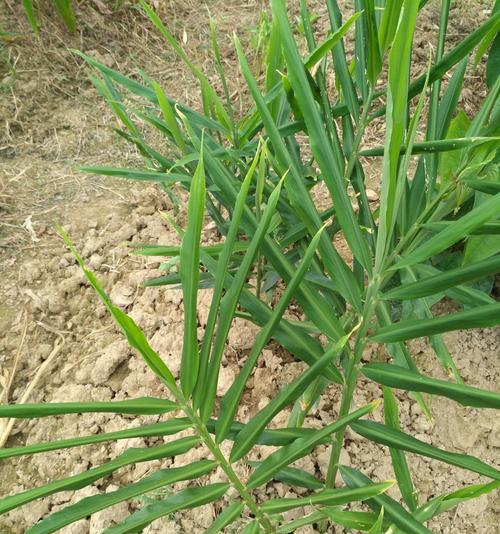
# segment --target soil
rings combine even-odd
[[[19,361],[7,401],[20,400],[43,362],[58,350],[53,363],[41,376],[27,402],[125,399],[142,396],[161,396],[165,393],[137,354],[129,350],[56,232],[55,222],[62,224],[89,266],[93,269],[114,301],[132,316],[175,373],[179,368],[183,322],[182,295],[178,289],[144,289],[140,284],[157,273],[158,261],[131,256],[126,243],[178,244],[176,232],[159,213],[168,212],[182,225],[185,221],[185,202],[177,209],[160,189],[79,173],[78,165],[133,165],[139,157],[111,131],[116,121],[88,81],[83,64],[65,48],[77,48],[127,74],[139,66],[183,101],[199,107],[198,90],[186,71],[152,29],[127,3],[117,14],[110,14],[104,1],[79,2],[81,29],[77,35],[68,35],[55,18],[44,16],[40,41],[34,40],[16,2],[0,0],[1,27],[14,28],[16,35],[0,47],[0,267],[3,275],[0,287],[0,395],[8,380],[19,351]],[[442,398],[432,399],[432,423],[406,394],[398,394],[404,429],[419,439],[458,452],[473,454],[492,465],[499,465],[500,423],[491,410],[466,409]],[[0,495],[14,493],[97,466],[130,447],[161,443],[163,439],[150,440],[135,439],[72,449],[1,462]],[[83,490],[59,493],[1,517],[0,534],[19,534],[49,512],[89,495],[106,492],[138,479],[160,465],[183,465],[204,456],[202,447],[175,459],[138,464],[132,469],[125,468]],[[16,422],[6,445],[14,446],[128,428],[160,418],[86,414]],[[500,333],[498,329],[459,332],[445,336],[465,383],[492,390],[500,377]],[[271,344],[263,353],[244,398],[238,417],[244,422],[304,368]],[[229,72],[230,90],[237,100],[242,85],[229,37],[234,30],[249,43],[261,3],[212,0],[208,5],[221,37],[221,51]],[[439,516],[430,526],[435,533],[492,534],[499,531],[500,499],[494,492]],[[206,12],[195,2],[156,2],[164,18],[209,73],[214,69],[206,49],[209,39]],[[421,501],[482,478],[438,462],[408,455]],[[341,462],[358,467],[375,479],[393,478],[389,453],[349,431]],[[241,319],[235,320],[223,362],[218,394],[226,392],[251,346],[257,329]],[[202,508],[157,521],[143,532],[174,533],[203,532],[220,509],[208,504]],[[487,15],[488,1],[471,3],[456,2],[450,22],[450,33],[458,40]],[[140,502],[122,504],[61,530],[69,534],[98,533],[139,506]],[[417,31],[421,48],[415,51],[425,68],[429,43],[435,41],[437,4],[431,1]],[[339,393],[332,387],[306,422],[310,426],[323,426],[335,419]],[[478,74],[470,68],[462,105],[468,113],[474,111],[485,92]],[[445,376],[426,343],[419,341],[411,346],[421,369],[432,376]],[[327,447],[319,447],[298,465],[323,476],[329,459]],[[382,395],[377,385],[368,382],[360,386],[354,402],[360,406]],[[261,497],[296,495],[288,485],[274,482],[261,491]],[[199,298],[199,325],[205,326],[211,290],[203,290]],[[368,166],[373,200],[377,200],[378,180],[376,166]],[[208,243],[218,239],[208,220],[202,238]],[[374,145],[382,142],[380,129],[368,133]],[[286,423],[286,412],[272,422],[278,427]],[[212,482],[223,480],[220,471],[206,477]],[[270,449],[262,447],[251,459],[268,454]],[[313,8],[320,15],[325,12],[320,1]],[[288,514],[290,519],[304,513],[300,508]],[[315,532],[310,527],[300,530],[302,534]]]

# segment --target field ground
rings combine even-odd
[[[182,338],[182,299],[179,290],[143,289],[140,284],[154,273],[158,263],[130,256],[125,241],[177,244],[177,236],[158,212],[170,211],[181,224],[186,219],[183,206],[178,213],[160,190],[78,172],[78,165],[133,165],[139,157],[111,131],[116,122],[89,82],[84,64],[66,49],[76,48],[127,74],[139,67],[162,83],[168,93],[194,106],[199,103],[197,86],[173,54],[137,12],[130,8],[112,16],[101,1],[80,2],[81,33],[70,37],[55,19],[44,18],[41,41],[35,41],[22,17],[18,1],[0,0],[0,25],[18,34],[0,44],[0,327],[0,387],[5,385],[17,359],[17,367],[8,400],[20,400],[28,386],[34,385],[29,401],[101,400],[162,394],[158,384],[135,353],[130,353],[55,231],[56,221],[65,227],[82,255],[111,294],[113,301],[127,310],[147,333],[154,348],[178,370]],[[438,446],[448,444],[457,452],[471,453],[493,464],[499,464],[500,422],[492,410],[465,409],[442,398],[432,402],[435,419],[430,423],[406,395],[399,396],[404,426],[418,438]],[[98,465],[130,446],[145,445],[138,439],[87,447],[1,463],[0,495],[18,491]],[[500,333],[498,329],[463,332],[446,336],[465,382],[492,390],[500,378]],[[135,418],[106,415],[72,416],[15,424],[10,433],[8,446],[136,426]],[[256,28],[262,1],[209,0],[208,7],[216,22],[235,100],[242,85],[229,35],[235,30],[253,54],[250,28]],[[75,500],[138,479],[156,464],[150,463],[123,470],[85,490],[60,493],[0,518],[0,534],[19,534],[45,514]],[[180,1],[159,2],[163,18],[199,60],[206,72],[211,72],[207,13],[195,0]],[[299,373],[302,366],[271,345],[263,354],[239,414],[243,420],[263,405],[279,388]],[[494,493],[443,515],[430,526],[438,533],[495,534],[500,520],[500,498]],[[422,501],[440,492],[481,480],[461,470],[410,456],[412,470]],[[367,474],[380,479],[393,478],[388,452],[350,433],[342,461],[362,468]],[[240,319],[231,334],[223,365],[219,395],[227,389],[252,343],[255,329]],[[145,533],[202,533],[216,512],[211,504],[198,510],[152,524]],[[458,41],[487,14],[488,2],[456,2],[450,23],[451,38]],[[96,533],[133,509],[124,504],[63,529],[68,534]],[[430,40],[436,36],[437,3],[431,2],[419,23],[416,54],[425,67]],[[469,69],[462,105],[469,114],[475,110],[484,91],[479,74]],[[331,423],[338,405],[334,388],[324,398],[308,425]],[[442,373],[426,343],[413,344],[421,369],[438,376]],[[324,475],[328,451],[320,446],[301,467]],[[355,398],[358,406],[379,396],[378,388],[368,383]],[[266,496],[293,495],[288,486],[279,483],[267,485]],[[199,322],[204,327],[209,303],[207,290],[200,295]],[[175,460],[176,467],[204,454],[198,449]],[[209,223],[202,234],[207,243],[218,239]],[[368,179],[376,194],[378,181],[375,165]],[[383,141],[376,128],[368,136],[376,145]],[[322,20],[324,9],[318,1],[313,7]],[[222,475],[217,472],[209,478],[215,482]]]

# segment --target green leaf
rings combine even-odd
[[[442,139],[437,140],[414,143],[411,149],[411,154],[415,155],[420,154],[440,153],[442,152],[459,151],[472,146],[477,146],[491,141],[497,139],[496,137],[456,137],[452,138]],[[384,156],[384,146],[378,146],[369,149],[361,150],[359,155],[367,157]],[[403,144],[400,147],[399,154],[404,155],[408,149],[407,145]],[[459,164],[454,162],[455,167]]]
[[[400,286],[385,293],[381,296],[385,300],[400,300],[413,299],[441,293],[448,288],[453,287],[488,276],[493,275],[500,272],[500,256],[494,256],[482,261],[463,266],[407,284]]]
[[[74,13],[72,8],[71,1],[73,0],[54,0],[54,4],[59,14],[63,20],[68,30],[73,34],[76,30],[76,21]]]
[[[148,181],[164,183],[191,182],[191,177],[187,175],[178,173],[166,173],[158,171],[137,169],[121,168],[95,167],[87,166],[83,166],[78,169],[83,172],[100,175],[104,175],[140,181]]]
[[[189,397],[194,389],[198,378],[199,364],[199,356],[197,331],[198,327],[197,316],[197,299],[200,274],[199,266],[200,262],[200,241],[202,226],[204,218],[205,196],[205,173],[203,159],[203,144],[198,164],[191,183],[188,207],[188,226],[182,241],[180,256],[180,265],[179,270],[181,278],[183,296],[184,318],[184,334],[180,373],[181,388],[185,396]]]
[[[140,437],[156,437],[170,435],[190,428],[191,424],[187,419],[173,419],[162,423],[156,423],[118,431],[59,440],[33,444],[25,446],[19,447],[4,448],[0,449],[0,459],[24,455],[28,455],[95,443]]]
[[[315,430],[311,435],[298,439],[268,456],[249,478],[247,485],[250,488],[255,488],[263,484],[272,478],[275,474],[285,467],[307,454],[319,443],[333,433],[343,428],[355,420],[373,411],[378,404],[374,402],[347,415],[339,419],[335,422],[319,430]]]
[[[432,532],[415,519],[412,514],[408,512],[396,501],[387,495],[383,494],[375,497],[367,501],[368,505],[378,513],[383,506],[385,516],[392,521],[407,534],[432,534]],[[339,469],[342,477],[348,486],[354,488],[366,486],[366,484],[372,483],[370,479],[357,470],[346,466],[340,466]]]
[[[233,503],[228,506],[221,512],[210,526],[205,532],[205,534],[217,534],[223,531],[223,529],[231,524],[239,518],[245,506],[244,502],[237,502],[239,501]]]
[[[457,171],[460,167],[461,160],[467,149],[467,145],[461,146],[460,144],[458,152],[442,154],[440,158],[439,171],[441,178],[444,183],[448,183],[453,180]],[[450,141],[454,138],[464,137],[466,135],[471,123],[471,121],[463,110],[460,110],[451,121],[444,142]]]
[[[38,22],[33,3],[33,0],[22,0],[22,5],[26,16],[34,33],[35,33],[38,38],[39,35],[39,29]]]
[[[404,320],[379,329],[369,338],[373,341],[386,343],[407,340],[425,336],[429,336],[455,330],[463,330],[471,328],[493,327],[500,324],[500,303],[480,306],[476,308],[428,319]]]
[[[374,0],[363,0],[364,10],[363,16],[364,28],[364,38],[366,50],[367,64],[367,77],[373,89],[375,87],[382,67],[382,63],[380,51],[376,19],[375,18],[375,11]]]
[[[369,378],[383,385],[395,388],[428,393],[435,394],[449,398],[456,401],[465,406],[471,406],[481,408],[493,408],[500,409],[500,394],[461,384],[457,384],[424,376],[396,365],[380,363],[371,363],[361,367],[361,372]]]
[[[384,54],[391,44],[394,38],[398,24],[399,18],[403,3],[403,0],[386,0],[379,29],[379,43],[382,54]]]
[[[385,492],[388,489],[393,486],[395,481],[385,481],[387,482],[368,484],[361,488],[351,489],[325,489],[302,498],[280,498],[264,501],[260,506],[261,511],[267,513],[280,513],[303,506],[325,505],[330,506],[347,504],[354,501],[363,501]]]
[[[470,234],[472,231],[493,219],[497,218],[500,211],[500,194],[496,194],[477,207],[431,238],[390,267],[391,270],[398,269],[422,262],[444,250]]]
[[[185,153],[186,147],[181,131],[177,122],[177,119],[174,110],[159,84],[153,81],[151,84],[154,91],[164,119],[174,139],[177,146],[178,146],[182,153]]]
[[[105,305],[124,334],[130,346],[136,349],[143,358],[152,371],[171,389],[176,387],[175,380],[170,370],[159,356],[151,347],[142,331],[131,318],[117,307],[113,305],[107,294],[103,290],[94,274],[86,268],[84,261],[77,253],[75,248],[63,228],[59,227],[59,232],[67,244],[77,261],[89,282],[95,290]]]
[[[275,0],[271,1],[273,14],[279,22],[282,32],[284,57],[288,66],[288,77],[299,105],[303,114],[309,136],[309,142],[311,149],[336,208],[336,214],[347,241],[355,257],[367,271],[371,272],[371,258],[366,238],[363,234],[358,223],[346,190],[346,186],[343,180],[343,172],[334,156],[306,75],[302,66],[302,62],[291,30],[283,0]]]
[[[377,516],[373,513],[365,512],[341,511],[332,507],[332,508],[325,507],[321,509],[321,512],[327,516],[331,520],[333,524],[337,524],[349,529],[362,530],[369,530],[374,525],[377,520]]]
[[[285,467],[273,476],[273,479],[287,484],[293,487],[302,487],[313,490],[324,488],[324,484],[313,475],[301,469],[289,467]],[[247,464],[254,468],[257,468],[263,463],[259,461],[248,461]]]
[[[404,0],[402,13],[395,36],[394,44],[389,55],[389,76],[386,118],[386,132],[382,176],[379,231],[377,237],[376,265],[380,264],[385,253],[394,223],[399,201],[397,197],[397,191],[401,189],[398,181],[406,178],[398,173],[400,149],[404,139],[407,122],[408,83],[412,41],[418,8],[418,3],[411,0]]]
[[[494,182],[486,180],[468,179],[464,179],[460,181],[472,189],[488,194],[492,195],[500,193],[500,182]]]
[[[238,243],[236,242],[250,186],[261,152],[259,147],[255,156],[247,172],[237,196],[225,242],[214,274],[215,278],[215,284],[208,316],[206,323],[200,357],[200,377],[196,388],[195,397],[195,406],[199,408],[201,405],[205,404],[207,398],[205,386],[207,378],[207,371],[221,302],[223,295],[225,277],[229,268],[232,253],[238,250]],[[249,242],[245,242],[245,250],[248,251]],[[216,348],[219,351],[223,350],[220,345]],[[207,413],[206,418],[211,414]]]
[[[494,468],[472,456],[444,451],[397,430],[392,429],[382,424],[372,421],[365,420],[361,421],[353,422],[350,426],[354,431],[367,439],[387,446],[425,456],[492,478],[496,480],[500,480],[500,470]]]
[[[290,384],[285,387],[261,410],[247,423],[235,441],[230,457],[230,461],[233,462],[243,457],[253,446],[257,438],[271,419],[286,406],[294,401],[304,392],[307,387],[323,370],[327,365],[331,364],[334,357],[338,356],[348,342],[349,336],[344,336],[330,348],[324,354],[314,365],[309,368]]]
[[[411,475],[404,452],[391,447],[390,452],[393,467],[401,494],[404,501],[412,512],[418,507],[418,500],[417,493],[412,481]],[[385,423],[388,427],[396,430],[400,430],[399,413],[396,399],[391,389],[387,387],[383,387],[384,409],[384,417]]]
[[[370,529],[367,534],[382,534],[383,521],[384,517],[384,511],[383,506],[376,521]]]
[[[242,531],[242,534],[259,534],[261,531],[258,520],[253,520],[246,525]]]
[[[258,251],[267,233],[276,209],[280,195],[282,184],[285,177],[284,175],[271,194],[263,214],[232,284],[221,301],[217,333],[209,364],[205,383],[204,400],[200,407],[202,417],[205,421],[211,414],[215,401],[220,365],[230,327],[234,318],[234,314],[249,272],[253,265]],[[223,273],[217,273],[222,278]]]
[[[330,51],[344,36],[355,21],[362,15],[359,11],[353,15],[336,31],[332,35],[328,37],[309,54],[304,63],[307,69],[312,69],[316,64],[324,59],[324,58]]]
[[[62,479],[53,481],[45,485],[10,496],[5,497],[0,500],[0,514],[21,506],[34,500],[63,491],[81,489],[125,466],[147,461],[181,455],[200,443],[199,437],[191,436],[174,441],[162,446],[145,448],[131,448],[113,460],[94,468],[89,469],[85,472]]]
[[[231,485],[223,483],[217,483],[200,487],[189,488],[181,491],[163,500],[145,506],[139,511],[132,514],[119,524],[104,530],[102,534],[123,534],[139,532],[155,520],[183,509],[188,509],[195,508],[220,499],[226,492]]]
[[[178,405],[170,400],[148,397],[120,401],[98,402],[79,402],[57,403],[23,404],[0,405],[0,418],[37,418],[57,415],[77,413],[104,413],[109,412],[123,414],[137,414],[146,415],[161,414],[179,409]]]
[[[212,471],[217,465],[216,461],[202,460],[182,467],[163,469],[159,470],[137,482],[108,493],[102,493],[81,499],[77,502],[49,515],[28,530],[26,534],[50,534],[74,522],[87,517],[99,511],[110,507],[116,504],[142,495],[179,481],[196,479]]]

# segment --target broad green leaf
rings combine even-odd
[[[476,308],[428,319],[404,320],[379,329],[369,338],[373,341],[386,343],[391,342],[402,341],[419,337],[429,336],[455,330],[463,330],[472,328],[493,327],[500,324],[500,303],[480,306]]]
[[[383,294],[382,298],[386,300],[395,300],[414,299],[443,292],[447,288],[453,287],[488,276],[493,275],[500,272],[500,256],[497,255],[482,261],[455,268],[442,273],[407,284],[398,287]]]
[[[383,506],[385,517],[391,520],[407,534],[432,534],[432,532],[414,518],[412,514],[408,512],[396,501],[387,495],[383,494],[374,497],[366,502],[374,511],[379,512]],[[356,488],[363,487],[372,482],[370,479],[357,470],[346,466],[340,466],[340,472],[342,477],[348,486],[352,488]]]
[[[365,420],[361,421],[353,422],[350,426],[355,432],[370,440],[387,446],[425,456],[442,461],[449,464],[492,478],[496,480],[500,480],[500,470],[494,468],[472,456],[456,453],[448,452],[428,444],[404,433],[390,428],[382,424],[372,421]]]
[[[422,262],[444,250],[470,234],[474,230],[484,224],[498,217],[500,210],[500,193],[493,196],[477,207],[431,238],[398,261],[390,269],[398,269]]]
[[[180,439],[162,446],[145,448],[131,448],[113,460],[94,468],[89,469],[85,472],[62,479],[53,481],[45,485],[10,496],[5,497],[0,500],[0,515],[34,500],[63,491],[81,489],[125,466],[147,461],[180,455],[190,450],[201,441],[198,437],[193,436]]]
[[[456,152],[442,154],[440,158],[439,171],[442,182],[448,183],[455,178],[455,174],[460,167],[461,160],[467,148],[467,144],[456,147],[460,150]],[[470,119],[463,110],[460,110],[451,121],[446,135],[446,139],[441,142],[452,141],[453,138],[465,137],[471,123]]]
[[[418,507],[418,500],[417,493],[412,481],[411,475],[405,455],[403,451],[394,448],[390,448],[390,454],[395,475],[404,501],[412,512]],[[385,423],[388,427],[400,431],[399,412],[396,399],[391,389],[387,387],[383,387],[384,409],[384,417]]]
[[[361,367],[361,372],[369,378],[383,385],[395,388],[428,393],[435,394],[449,398],[456,401],[465,406],[471,406],[481,408],[495,408],[500,409],[500,394],[495,392],[488,391],[462,384],[457,384],[424,376],[396,365],[380,363],[371,363]]]
[[[164,487],[178,481],[196,479],[212,471],[217,465],[216,461],[202,460],[182,467],[163,469],[159,470],[137,482],[108,493],[102,493],[85,498],[56,512],[51,514],[43,519],[34,526],[27,530],[27,534],[50,534],[74,522],[87,517],[99,511],[110,507],[116,504]]]
[[[250,488],[255,488],[263,484],[272,478],[276,473],[296,460],[306,455],[319,443],[333,433],[343,428],[355,420],[373,411],[379,403],[374,402],[353,412],[331,424],[319,430],[315,430],[311,435],[298,439],[268,456],[249,478],[247,485]]]
[[[385,492],[394,485],[395,481],[385,481],[387,482],[368,484],[363,487],[352,489],[325,489],[302,498],[278,498],[265,501],[260,505],[260,509],[266,513],[281,513],[298,507],[305,506],[323,505],[330,506],[347,504],[354,501],[363,501]]]
[[[57,415],[77,413],[110,413],[146,415],[161,414],[180,409],[177,404],[169,400],[150,397],[144,397],[140,398],[120,401],[94,402],[43,403],[35,404],[22,404],[0,405],[0,418],[37,418]]]
[[[197,382],[200,362],[199,361],[198,339],[197,334],[198,325],[197,316],[197,300],[200,272],[200,240],[204,214],[206,192],[205,187],[205,173],[203,159],[203,147],[200,152],[200,159],[191,183],[188,205],[188,225],[182,241],[180,256],[180,266],[179,270],[181,278],[183,296],[184,318],[184,326],[183,330],[184,336],[180,372],[180,381],[184,396],[189,397],[193,391]]]
[[[217,534],[222,531],[231,524],[239,518],[245,506],[245,503],[237,501],[228,506],[218,515],[214,521],[210,526],[205,532],[205,534]]]
[[[59,227],[59,232],[67,244],[77,261],[89,282],[95,290],[105,305],[124,334],[130,346],[136,349],[143,358],[152,371],[171,389],[176,387],[175,380],[170,370],[160,357],[151,347],[142,331],[130,317],[117,307],[113,305],[107,294],[103,290],[94,274],[87,269],[83,260],[76,251],[67,234],[63,228]]]
[[[286,467],[274,475],[273,479],[287,484],[293,487],[303,487],[308,489],[315,490],[324,488],[324,484],[313,475],[301,469],[289,467]],[[247,464],[254,468],[258,468],[262,462],[252,461],[248,461]]]
[[[146,527],[155,520],[180,510],[195,508],[220,499],[226,492],[231,485],[223,483],[217,483],[199,487],[189,488],[178,492],[173,495],[155,503],[146,505],[140,510],[132,514],[116,526],[110,527],[104,530],[102,534],[124,534],[141,532]]]
[[[325,353],[314,365],[310,367],[296,379],[291,383],[285,387],[261,410],[247,423],[237,438],[231,451],[230,460],[233,462],[239,459],[247,453],[254,446],[257,436],[261,433],[268,423],[277,414],[287,405],[294,401],[304,392],[307,387],[323,370],[327,365],[331,364],[334,357],[338,356],[348,342],[349,336],[344,336],[330,348]]]
[[[38,443],[25,446],[5,448],[0,449],[0,459],[24,455],[28,455],[95,443],[140,437],[157,437],[169,435],[185,430],[191,427],[191,423],[185,419],[174,419],[161,423],[156,423],[113,432],[97,434],[60,440]]]

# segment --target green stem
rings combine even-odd
[[[363,311],[362,319],[356,340],[354,352],[350,354],[346,374],[346,384],[343,390],[339,414],[339,418],[347,415],[350,411],[353,397],[359,373],[359,365],[367,342],[366,335],[372,314],[377,302],[376,297],[379,289],[380,281],[379,277],[375,276],[371,281],[367,289],[367,295]],[[344,441],[345,428],[336,432],[334,443],[332,447],[325,484],[328,489],[334,487],[340,456]]]
[[[211,436],[206,426],[191,407],[187,403],[183,397],[181,392],[179,391],[177,396],[181,402],[182,408],[185,413],[192,423],[197,433],[200,437],[226,475],[228,479],[237,491],[251,512],[259,522],[266,533],[271,534],[275,532],[275,529],[267,517],[262,513],[246,487],[241,481],[229,462]]]

